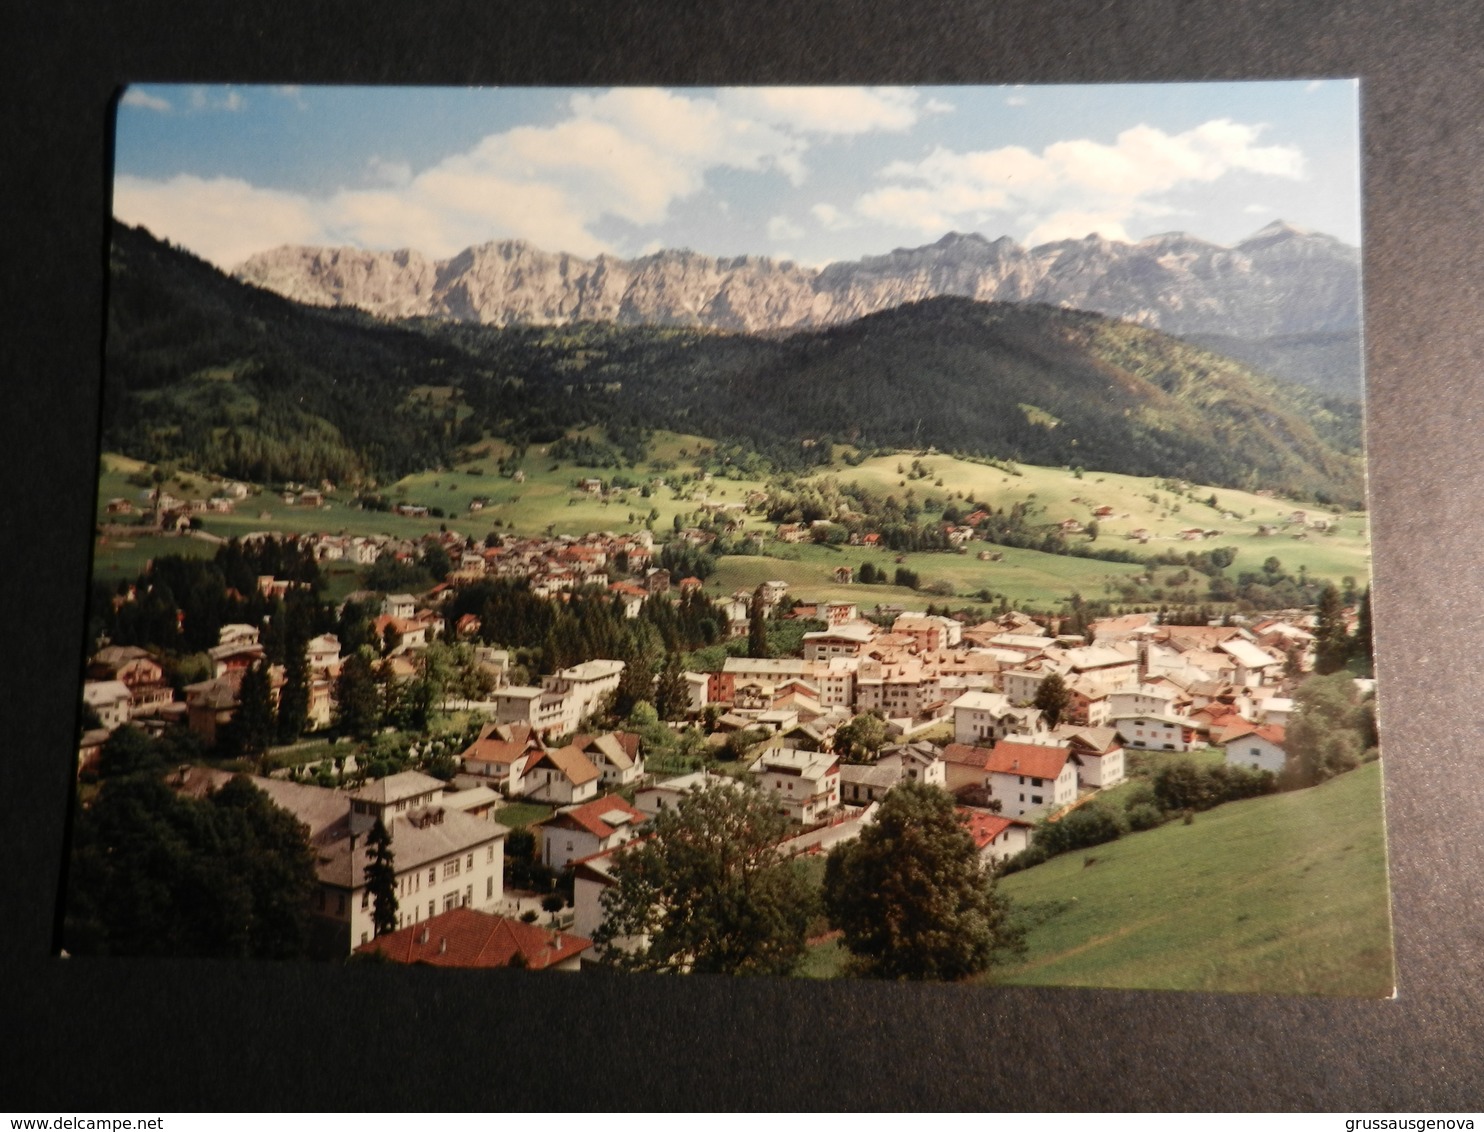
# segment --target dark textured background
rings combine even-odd
[[[1484,1107],[1484,945],[1484,776],[1479,759],[1479,531],[1484,525],[1484,451],[1477,443],[1484,333],[1478,314],[1484,197],[1484,10],[1468,4],[1205,0],[692,4],[377,2],[62,2],[0,13],[0,178],[5,224],[0,375],[8,395],[0,412],[3,714],[0,749],[0,1077],[0,1107],[55,1110],[788,1107],[1467,1109]],[[97,414],[111,96],[127,80],[382,83],[1105,82],[1354,76],[1363,78],[1366,290],[1377,618],[1399,984],[1394,1002],[736,981],[513,977],[297,966],[51,960],[79,672]]]

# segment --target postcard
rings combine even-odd
[[[119,98],[96,530],[62,945],[70,955],[219,956],[569,971],[631,971],[1386,997],[1394,986],[1370,612],[1363,420],[1357,83],[1328,80],[1115,86],[480,89],[139,85]]]

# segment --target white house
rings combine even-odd
[[[962,744],[989,743],[1017,732],[1025,710],[1013,708],[1010,697],[1001,693],[985,691],[971,691],[960,696],[952,702],[955,742]]]
[[[491,723],[482,728],[478,736],[459,756],[464,773],[487,779],[495,789],[509,792],[513,783],[518,783],[529,759],[541,751],[542,745],[531,727],[525,723],[507,724]]]
[[[758,775],[760,788],[774,795],[786,815],[807,825],[840,804],[840,763],[834,754],[775,748],[764,752],[753,768]]]
[[[599,769],[601,788],[614,789],[637,782],[643,776],[644,766],[640,748],[640,737],[635,733],[619,732],[592,736],[577,736],[572,743]]]
[[[900,764],[885,766],[878,764],[843,764],[840,769],[840,790],[842,803],[864,805],[880,800],[902,780],[902,769]]]
[[[83,701],[97,714],[102,728],[112,732],[129,721],[132,704],[132,694],[128,686],[120,680],[86,681],[83,688]]]
[[[366,868],[373,856],[366,839],[379,817],[391,836],[399,928],[425,921],[460,906],[495,912],[504,902],[503,873],[506,826],[443,805],[443,782],[411,770],[370,783],[351,794],[274,778],[251,778],[252,784],[308,828],[318,883],[310,902],[317,935],[326,953],[344,955],[374,937],[374,901],[366,882]],[[194,768],[173,784],[190,794],[218,788],[233,776],[227,772]]]
[[[912,743],[891,745],[882,748],[878,754],[876,766],[896,769],[900,780],[919,781],[925,784],[947,788],[947,769],[941,751],[929,742],[921,741]]]
[[[1151,713],[1116,715],[1109,720],[1109,724],[1123,735],[1127,748],[1140,750],[1187,751],[1196,745],[1196,733],[1189,720],[1180,717]]]
[[[1224,747],[1224,757],[1227,765],[1238,766],[1270,771],[1275,774],[1281,773],[1285,767],[1287,756],[1284,746],[1287,730],[1279,724],[1251,725],[1226,733]]]
[[[563,807],[550,817],[532,825],[532,831],[539,831],[541,845],[540,856],[543,863],[551,868],[564,869],[579,859],[610,851],[627,842],[636,835],[636,828],[648,819],[646,815],[617,795],[606,795],[575,806]]]
[[[408,594],[389,594],[383,599],[381,610],[383,615],[399,619],[411,619],[415,611],[415,600],[413,596]]]
[[[518,780],[512,777],[511,794],[532,800],[562,805],[581,803],[597,796],[601,775],[599,770],[575,745],[553,749],[543,749],[529,758]]]
[[[1085,727],[1061,725],[1051,733],[1053,739],[1066,742],[1077,757],[1080,786],[1095,789],[1107,789],[1126,780],[1123,744],[1118,731],[1110,727]]]
[[[858,656],[868,646],[877,634],[877,627],[867,621],[852,621],[820,631],[805,633],[802,638],[804,659],[811,662],[845,656]]]
[[[636,792],[635,804],[646,816],[653,817],[665,810],[676,808],[686,795],[713,786],[723,785],[729,788],[741,788],[739,779],[698,770],[690,774],[664,780]]]
[[[1003,816],[1014,817],[1044,813],[1072,803],[1077,796],[1078,762],[1069,747],[1005,740],[995,745],[985,765],[987,784],[991,798],[1001,803]]]
[[[608,659],[595,659],[542,678],[542,687],[546,692],[566,695],[569,699],[568,714],[575,723],[593,712],[603,697],[617,690],[624,665],[624,661]]]
[[[975,844],[982,862],[993,864],[1015,855],[1029,846],[1035,827],[1032,823],[979,809],[960,806],[957,810]]]

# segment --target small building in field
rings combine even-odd
[[[1033,823],[972,807],[961,806],[956,809],[975,844],[981,860],[986,864],[995,864],[1017,854],[1029,846],[1035,827]]]
[[[1228,732],[1224,738],[1224,757],[1227,765],[1269,771],[1276,775],[1282,772],[1286,764],[1287,754],[1285,749],[1286,731],[1284,726],[1272,724],[1250,725]]]

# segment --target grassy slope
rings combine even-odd
[[[838,466],[827,474],[902,496],[910,486],[919,500],[971,498],[1005,508],[1029,500],[1042,507],[1036,521],[1089,520],[1096,505],[1114,506],[1114,517],[1101,520],[1097,546],[1149,552],[1235,546],[1240,553],[1228,574],[1257,569],[1267,556],[1278,556],[1286,568],[1339,580],[1348,575],[1363,581],[1370,574],[1366,516],[1359,512],[1338,516],[1338,532],[1296,540],[1284,535],[1262,537],[1254,533],[1260,523],[1277,523],[1294,508],[1289,503],[1235,491],[1214,490],[1221,508],[1242,517],[1229,521],[1203,502],[1214,489],[1196,486],[1180,498],[1146,478],[1088,472],[1081,480],[1065,469],[1023,466],[1019,477],[982,464],[935,455],[924,459],[933,476],[904,482],[895,469],[912,458],[888,455],[869,459],[858,467]],[[327,531],[417,538],[443,525],[480,539],[500,520],[501,529],[539,535],[550,524],[558,534],[634,530],[653,507],[660,512],[654,530],[663,539],[677,514],[691,516],[704,499],[736,503],[767,484],[753,480],[676,483],[678,475],[694,470],[694,453],[706,440],[662,431],[653,439],[652,462],[673,461],[675,471],[654,472],[648,464],[621,473],[636,482],[662,475],[671,484],[643,498],[637,488],[607,503],[576,489],[577,480],[590,475],[608,479],[616,472],[551,461],[539,448],[527,452],[523,484],[494,474],[504,447],[488,441],[477,457],[450,469],[417,473],[387,488],[392,499],[444,508],[447,518],[414,519],[385,512],[358,512],[332,494],[329,511],[290,506],[268,491],[244,500],[233,514],[202,516],[207,531],[226,537],[267,529],[289,532]],[[1143,567],[1005,548],[1000,562],[980,562],[973,543],[968,554],[907,554],[902,564],[918,573],[924,586],[947,580],[961,596],[987,589],[1018,603],[1052,605],[1076,591],[1089,598],[1103,597],[1105,582],[1143,571]],[[781,577],[800,599],[899,603],[915,609],[943,598],[894,586],[835,585],[833,568],[870,562],[891,573],[898,565],[890,552],[777,543],[769,537],[766,556],[723,558],[707,589],[717,595]],[[159,553],[212,553],[209,542],[141,537],[131,546],[100,546],[95,571],[102,578],[134,577],[146,558]],[[99,512],[110,497],[140,498],[141,490],[124,479],[143,464],[107,454],[100,475]],[[190,476],[165,486],[188,499],[211,494],[206,480]],[[1180,542],[1175,533],[1189,525],[1223,530],[1220,539]],[[762,516],[749,515],[743,526],[771,535],[773,527]],[[1123,537],[1140,526],[1156,535],[1145,547]],[[352,576],[331,579],[334,597],[355,588]],[[470,500],[483,496],[492,502],[480,512],[468,512]]]
[[[1192,826],[1177,822],[1086,851],[1069,854],[1005,879],[1001,886],[1030,920],[1047,917],[1028,933],[1029,952],[1023,961],[995,970],[989,978],[997,983],[1384,997],[1394,989],[1379,764],[1370,764],[1317,788],[1231,804],[1197,816]]]
[[[868,459],[861,466],[832,472],[842,483],[853,481],[901,496],[911,487],[919,500],[958,494],[1003,507],[1028,500],[1045,508],[1035,514],[1036,521],[1050,523],[1072,518],[1086,524],[1098,505],[1113,506],[1114,516],[1098,520],[1100,534],[1094,546],[1125,548],[1139,553],[1235,546],[1240,551],[1231,571],[1256,570],[1267,556],[1277,556],[1291,572],[1305,565],[1310,572],[1337,580],[1348,574],[1361,579],[1369,573],[1368,516],[1361,511],[1334,515],[1315,508],[1235,490],[1193,485],[1184,497],[1159,488],[1157,479],[1087,471],[1081,480],[1065,469],[1021,465],[1019,477],[986,465],[936,455],[922,460],[933,474],[927,479],[907,480],[895,471],[899,465],[910,465],[910,458],[887,456]],[[1295,509],[1305,509],[1311,518],[1326,514],[1337,523],[1333,534],[1311,533],[1300,541],[1285,534],[1258,536],[1259,525],[1279,523]],[[1176,537],[1178,531],[1191,527],[1222,530],[1221,537],[1186,543]],[[1142,526],[1155,536],[1143,547],[1125,537]],[[1189,497],[1204,501],[1215,493],[1218,510]],[[1240,516],[1236,522],[1222,518],[1223,511]],[[1162,501],[1157,507],[1149,498],[1153,494]],[[944,487],[934,486],[941,477]]]

